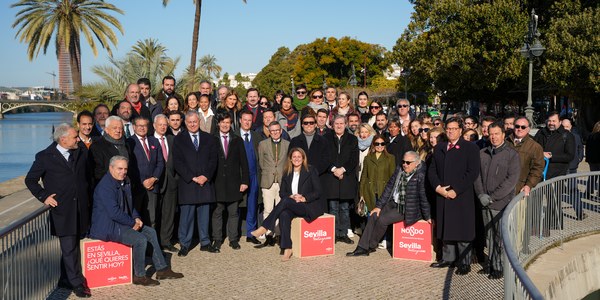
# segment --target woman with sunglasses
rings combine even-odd
[[[329,120],[330,126],[333,126],[333,121],[336,116],[346,116],[350,114],[353,114],[355,111],[351,102],[350,103],[351,98],[348,92],[340,92],[338,97],[337,106],[333,108],[329,117]]]
[[[421,146],[417,151],[421,159],[421,160],[425,160],[428,155],[430,151],[431,146],[429,142],[429,133],[433,126],[431,123],[423,123],[421,127],[418,131],[419,131],[419,137],[422,142]]]
[[[388,153],[386,149],[387,141],[387,137],[380,135],[374,137],[368,153],[364,160],[362,173],[361,174],[359,192],[360,197],[364,199],[367,211],[372,210],[375,206],[376,199],[381,196],[386,184],[396,168],[396,163],[394,155]]]
[[[309,95],[310,101],[307,105],[307,106],[302,109],[301,114],[302,115],[311,114],[316,115],[319,109],[328,109],[328,105],[324,103],[324,94],[322,90],[318,89],[315,89],[311,91]]]
[[[292,101],[292,97],[288,95],[284,95],[281,102],[281,106],[280,110],[276,112],[275,116],[275,120],[281,124],[283,130],[285,130],[291,138],[293,138],[301,134],[301,126],[299,126],[299,119],[300,115],[293,106]]]
[[[383,108],[382,104],[379,101],[375,100],[371,102],[371,104],[369,106],[368,119],[367,123],[371,126],[373,126],[375,124],[376,118],[377,113],[381,112]]]
[[[259,106],[264,110],[269,109],[271,106],[271,104],[269,100],[266,96],[261,96],[259,102]]]

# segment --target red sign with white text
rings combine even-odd
[[[306,222],[303,218],[295,218],[292,222],[292,244],[294,255],[301,257],[323,256],[335,254],[335,217],[332,215],[326,214],[314,220],[310,223]]]
[[[81,244],[82,264],[83,274],[87,281],[88,287],[93,288],[124,284],[130,284],[132,281],[132,251],[130,247],[119,243],[111,242],[107,242],[96,240],[83,240]]]
[[[393,258],[414,260],[427,261],[432,261],[434,256],[432,242],[432,225],[424,221],[420,221],[408,227],[404,227],[404,222],[398,222],[393,224]]]

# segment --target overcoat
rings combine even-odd
[[[215,177],[215,183],[216,201],[228,203],[242,200],[243,193],[240,192],[240,184],[249,185],[249,171],[245,148],[242,139],[237,135],[230,133],[228,135],[228,152],[226,156],[224,150],[221,140],[220,133],[215,137],[218,145],[218,157],[217,174]]]
[[[345,131],[339,140],[337,136],[334,132],[324,137],[329,140],[330,147],[330,165],[327,172],[323,177],[323,183],[326,188],[324,194],[329,199],[354,199],[357,194],[358,187],[357,170],[359,158],[358,142],[357,137]],[[342,166],[345,170],[342,180],[336,178],[330,170],[334,167],[341,168]]]
[[[384,152],[377,158],[375,153],[369,153],[365,158],[363,162],[363,168],[360,183],[360,190],[359,195],[363,197],[369,211],[375,207],[376,197],[381,197],[385,187],[396,169],[396,164],[394,155]]]

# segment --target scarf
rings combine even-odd
[[[286,118],[287,122],[286,127],[288,132],[294,129],[298,121],[298,112],[294,110],[291,108],[287,111],[282,108],[280,111],[282,115]]]
[[[140,114],[142,105],[141,101],[136,102],[138,103],[134,103],[130,102],[132,106],[138,114]]]
[[[361,137],[357,137],[358,139],[358,146],[360,151],[363,151],[369,148],[371,144],[374,137],[375,136],[371,135],[364,139],[359,138]]]
[[[121,139],[117,140],[114,139],[107,134],[106,133],[103,137],[103,138],[114,146],[118,150],[119,154],[120,155],[129,158],[127,149],[125,145],[125,139],[123,136]]]
[[[297,98],[294,98],[292,102],[294,107],[296,108],[296,110],[300,111],[305,107],[307,106],[310,100],[308,96],[301,100]]]
[[[396,203],[398,203],[398,210],[403,216],[405,213],[405,209],[406,189],[409,178],[414,175],[418,168],[417,166],[412,172],[408,173],[402,171],[397,175],[399,175],[395,183],[393,191],[393,198]]]

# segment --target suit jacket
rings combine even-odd
[[[306,198],[305,206],[309,216],[304,219],[309,222],[310,222],[322,215],[326,212],[326,199],[321,197],[321,186],[319,176],[315,168],[310,165],[307,171],[303,168],[301,169],[298,185],[298,193]],[[284,175],[281,182],[280,195],[281,199],[287,198],[292,195],[292,189],[293,171],[291,173]]]
[[[552,156],[549,163],[546,178],[549,179],[563,175],[566,175],[569,167],[569,164],[575,156],[576,147],[574,135],[567,131],[561,126],[557,130],[551,131],[546,127],[539,130],[533,139],[540,144],[545,152],[551,152]]]
[[[438,185],[443,186],[450,185],[457,195],[456,199],[448,200],[436,193],[437,225],[437,237],[446,241],[472,241],[475,237],[475,206],[474,183],[478,176],[480,171],[480,162],[479,149],[477,145],[473,143],[460,138],[454,148],[447,150],[448,142],[442,142],[436,145],[428,173],[428,177],[434,190]]]
[[[216,139],[212,136],[202,131],[198,131],[199,138],[199,146],[197,150],[195,148],[191,138],[189,132],[179,134],[174,138],[173,151],[173,162],[175,170],[179,175],[178,188],[179,205],[206,204],[215,202],[214,179],[218,162],[218,145]],[[202,187],[191,179],[201,175],[205,176],[208,180]]]
[[[144,100],[143,104],[149,109],[151,117],[151,121],[153,121],[155,116],[163,113],[163,102],[156,101],[151,95],[148,99]]]
[[[159,179],[163,173],[164,165],[164,160],[161,147],[159,141],[153,136],[147,136],[148,149],[150,154],[149,160],[142,145],[137,135],[133,135],[125,141],[129,146],[129,176],[132,180],[134,191],[138,192],[145,189],[142,184],[144,180],[153,177]],[[151,192],[158,193],[159,191],[159,186],[156,182]]]
[[[238,136],[230,132],[228,135],[228,152],[226,156],[225,154],[222,142],[221,133],[215,136],[218,146],[218,155],[217,174],[214,181],[215,185],[216,198],[217,202],[235,202],[241,200],[243,195],[239,190],[241,184],[249,185],[249,171],[245,148],[242,139]]]
[[[331,145],[327,139],[315,133],[309,149],[307,141],[305,134],[301,134],[291,140],[288,151],[294,148],[300,148],[304,150],[307,156],[308,163],[317,169],[318,174],[322,175],[328,172],[330,168],[330,160],[329,155],[331,150],[330,149]]]
[[[177,189],[177,181],[179,177],[174,168],[173,159],[173,155],[174,135],[165,135],[166,140],[168,147],[168,153],[167,160],[165,164],[165,168],[164,171],[159,179],[160,193],[163,194],[168,190]]]
[[[262,203],[262,191],[260,183],[261,179],[261,169],[259,163],[259,156],[258,145],[263,139],[259,133],[251,129],[249,132],[255,155],[256,158],[254,163],[255,163],[257,169],[257,173],[255,175],[258,181],[257,199],[257,203]],[[240,203],[240,207],[247,207],[247,200],[248,192],[244,193],[242,202]],[[243,140],[245,138],[241,134],[241,130],[239,130],[240,136]],[[248,160],[249,166],[250,168],[250,163]],[[250,171],[250,176],[252,176],[251,173]]]
[[[115,146],[104,138],[100,138],[97,142],[93,142],[89,150],[89,158],[93,167],[93,177],[95,183],[99,182],[102,178],[108,171],[109,167],[109,162],[112,157],[119,154],[119,152]],[[127,143],[125,143],[125,147],[129,148]]]
[[[90,175],[88,165],[87,152],[80,147],[73,151],[73,167],[69,166],[63,155],[56,148],[58,143],[54,142],[44,150],[37,153],[30,169],[25,178],[25,185],[38,200],[43,203],[49,195],[56,194],[54,198],[59,204],[50,210],[51,233],[56,236],[66,236],[83,234],[87,232],[89,224],[89,196],[90,192],[89,185]],[[43,186],[38,183],[41,178]]]
[[[331,145],[329,154],[330,162],[330,166],[327,173],[323,177],[323,184],[328,188],[324,195],[329,199],[353,199],[357,196],[358,185],[357,170],[359,158],[358,142],[357,137],[346,132],[341,136],[341,141],[338,154],[338,140],[337,135],[333,133],[327,136]],[[341,180],[334,176],[330,169],[343,167],[345,171]]]
[[[95,122],[92,128],[92,132],[91,130],[90,136],[97,137],[102,137],[102,134],[104,132],[99,130],[101,129],[98,129],[98,126],[100,126],[96,123]]]
[[[280,138],[278,161],[276,163],[272,147],[272,139],[268,138],[260,142],[258,150],[260,172],[261,174],[260,187],[266,189],[270,188],[275,181],[281,183],[284,169],[287,162],[287,155],[290,143],[289,141]]]

